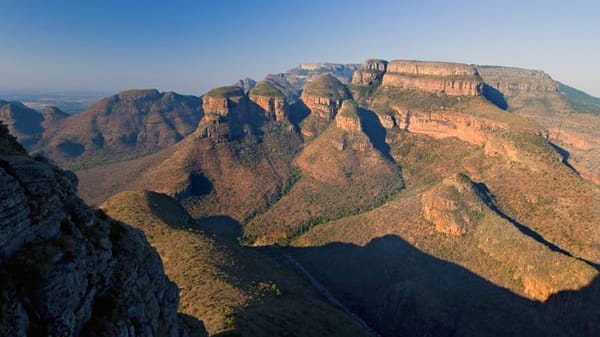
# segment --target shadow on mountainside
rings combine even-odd
[[[364,247],[342,243],[333,243],[320,247],[296,248],[286,248],[285,252],[292,256],[318,279],[332,294],[383,336],[597,336],[600,331],[600,278],[596,278],[589,286],[578,291],[561,292],[553,296],[545,303],[529,300],[494,284],[458,265],[434,257],[420,251],[397,236],[389,235],[373,240]]]
[[[571,170],[579,176],[579,172],[569,163],[570,156],[570,152],[556,144],[551,142],[548,142],[556,151],[561,157],[561,162]]]
[[[552,251],[565,255],[565,256],[577,259],[589,265],[599,271],[600,271],[599,265],[574,255],[568,251],[547,240],[539,233],[527,226],[519,222],[505,213],[495,204],[493,196],[487,187],[484,183],[474,183],[474,186],[485,204],[500,217],[506,220],[518,229],[522,233],[540,243]]]
[[[303,101],[297,100],[294,104],[290,106],[289,120],[292,124],[296,130],[300,130],[300,125],[303,120],[308,117],[310,113],[310,109],[305,105]]]
[[[483,96],[489,101],[501,109],[506,110],[508,109],[508,104],[504,96],[504,94],[495,88],[485,83],[484,82],[483,89]]]
[[[365,246],[343,243],[332,243],[318,247],[239,247],[245,256],[255,254],[278,261],[279,267],[293,268],[297,274],[309,282],[325,301],[345,312],[356,321],[363,321],[381,336],[528,336],[568,336],[587,337],[598,336],[600,332],[600,276],[587,286],[577,291],[564,291],[551,296],[545,303],[530,300],[492,283],[465,268],[422,252],[398,236],[388,235],[373,240]],[[218,240],[224,240],[230,243],[243,232],[241,225],[229,217],[207,217],[200,221],[202,230],[212,234]],[[243,318],[246,310],[259,311],[267,303],[254,303],[251,309],[242,308],[235,314]],[[227,274],[233,271],[224,269]]]
[[[386,129],[383,127],[375,113],[375,112],[368,110],[364,109],[360,109],[359,114],[363,130],[367,135],[375,148],[381,152],[384,156],[386,158],[393,162],[395,162],[394,158],[390,155],[390,147],[386,141]]]

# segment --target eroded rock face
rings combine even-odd
[[[483,88],[483,82],[479,76],[476,68],[468,65],[462,64],[435,62],[409,61],[391,61],[387,66],[387,70],[382,79],[382,85],[385,86],[413,90],[421,90],[434,93],[443,93],[450,96],[478,96],[482,94]]]
[[[386,71],[388,62],[384,60],[376,59],[370,59],[365,61],[359,70],[355,71],[352,80],[352,84],[363,85],[371,85],[376,84],[381,82],[383,76]]]
[[[268,120],[273,120],[281,122],[287,121],[287,117],[288,113],[287,109],[287,105],[284,98],[277,98],[265,96],[254,95],[250,95],[250,100],[259,106],[264,112]]]
[[[323,119],[330,121],[332,120],[338,108],[341,106],[342,102],[351,96],[343,84],[332,75],[327,74],[321,76],[304,86],[301,98],[305,105],[310,109],[312,113]]]
[[[483,210],[484,204],[480,202],[476,196],[470,181],[466,176],[459,174],[446,179],[439,185],[426,193],[422,197],[422,214],[425,219],[434,225],[437,231],[455,236],[459,236],[465,234],[475,223]]]
[[[282,91],[272,83],[267,81],[260,81],[249,93],[249,98],[258,108],[258,115],[263,114],[267,121],[274,120],[278,122],[283,122],[288,120],[288,106],[286,98]]]
[[[555,92],[559,91],[559,86],[557,82],[553,80],[550,76],[542,71],[505,67],[479,66],[477,70],[486,83],[488,85],[499,91],[506,96],[512,96],[522,92],[531,93],[539,92],[537,93]]]
[[[236,86],[224,87],[215,89],[203,96],[203,108],[205,114],[196,131],[202,137],[206,137],[217,143],[224,142],[235,136],[233,133],[236,125],[247,119],[248,109],[248,100],[242,89]]]
[[[46,163],[23,155],[12,155],[0,148],[0,238],[0,336],[205,336],[203,329],[191,331],[178,315],[178,289],[165,275],[158,254],[147,242],[143,232],[113,220],[89,208],[76,196],[77,178],[73,173],[61,170]]]

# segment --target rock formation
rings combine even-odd
[[[218,143],[226,141],[239,136],[239,130],[236,129],[240,123],[246,120],[248,112],[248,102],[247,97],[239,86],[227,86],[214,89],[205,94],[202,99],[205,116],[201,121],[198,128],[197,133],[199,132],[202,137],[207,137],[213,142]]]
[[[361,85],[371,85],[380,83],[386,71],[388,62],[384,60],[378,59],[369,59],[362,64],[361,68],[355,71],[352,80],[352,84]]]
[[[101,212],[94,212],[76,196],[77,180],[75,175],[21,153],[2,126],[0,126],[0,199],[0,327],[0,336],[201,336],[205,335],[200,321],[178,316],[177,309],[179,300],[177,287],[165,276],[159,256],[148,243],[143,233],[125,224],[110,219]]]
[[[349,92],[343,84],[332,75],[325,74],[306,84],[303,88],[301,99],[308,108],[322,119],[328,120],[332,120],[337,110],[341,105],[344,100],[350,98]]]
[[[512,96],[518,93],[536,93],[558,92],[559,88],[559,84],[555,81],[547,74],[542,71],[507,67],[483,66],[478,66],[477,69],[486,84],[499,91],[506,96]]]
[[[263,81],[254,87],[249,93],[249,99],[261,108],[264,113],[267,120],[274,120],[280,122],[287,121],[288,109],[286,99],[282,92],[269,82]]]
[[[463,64],[435,62],[411,61],[391,61],[387,66],[387,72],[383,75],[382,84],[384,86],[413,90],[423,90],[427,92],[439,93],[443,93],[450,96],[477,96],[482,94],[483,88],[483,83],[475,67]]]
[[[358,108],[355,102],[351,100],[345,100],[342,105],[337,114],[335,119],[336,125],[339,128],[349,132],[358,132],[362,131],[360,119],[358,112]]]
[[[473,227],[483,211],[484,204],[477,198],[475,190],[469,178],[461,174],[444,179],[443,183],[430,190],[422,196],[422,212],[424,219],[432,223],[438,231],[451,235],[459,236],[464,234]]]

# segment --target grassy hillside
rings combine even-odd
[[[277,251],[269,248],[259,249],[239,246],[236,237],[239,233],[239,225],[226,217],[205,219],[195,223],[184,209],[173,199],[165,195],[143,191],[122,192],[108,200],[101,207],[110,216],[121,221],[125,221],[145,231],[149,241],[158,251],[163,261],[166,273],[180,288],[181,303],[180,310],[195,317],[202,317],[210,334],[214,336],[311,336],[319,335],[340,336],[369,336],[360,327],[339,310],[324,302],[306,281],[300,277]]]
[[[600,98],[589,95],[584,92],[559,82],[559,88],[560,92],[574,110],[578,112],[586,113],[590,113],[596,115],[600,115]]]

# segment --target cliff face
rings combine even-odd
[[[202,106],[205,113],[205,117],[201,120],[196,132],[200,133],[201,137],[206,137],[215,143],[219,143],[224,142],[236,136],[236,128],[240,122],[246,119],[248,112],[248,102],[243,90],[240,87],[235,86],[223,87],[212,90],[202,97],[203,102]]]
[[[350,98],[350,95],[344,85],[332,75],[327,74],[317,78],[311,82],[307,83],[303,88],[301,99],[311,112],[317,114],[321,119],[332,120],[337,110],[341,105],[344,100]]]
[[[5,146],[0,151],[0,327],[0,336],[181,336],[204,335],[201,323],[190,318],[178,317],[177,310],[179,300],[177,287],[165,276],[159,256],[148,243],[143,233],[87,207],[76,195],[77,179],[75,175],[23,154],[17,155]],[[0,129],[0,138],[7,139],[7,134]]]
[[[461,64],[434,62],[406,61],[392,61],[388,64],[386,73],[383,75],[382,86],[395,87],[413,90],[423,90],[427,92],[440,93],[444,93],[450,96],[478,96],[482,94],[483,88],[483,83],[477,72],[476,68],[472,66]]]
[[[363,85],[371,85],[375,84],[380,83],[386,71],[388,63],[387,61],[378,59],[370,59],[365,61],[362,65],[360,69],[356,70],[353,76],[352,80],[352,84]]]
[[[559,89],[559,84],[555,81],[547,74],[542,71],[505,67],[479,66],[477,70],[486,83],[488,85],[499,91],[506,96],[513,96],[519,93],[540,93],[557,92]]]
[[[269,82],[262,81],[249,92],[249,99],[259,107],[261,111],[265,116],[267,120],[274,120],[280,122],[288,121],[288,107],[285,96],[283,94],[279,89]]]

